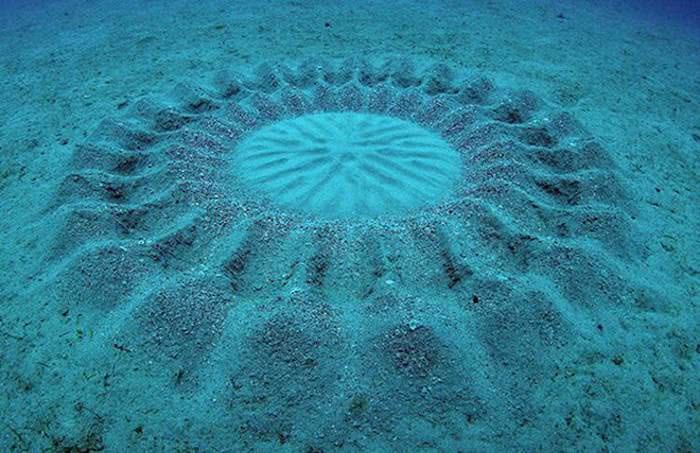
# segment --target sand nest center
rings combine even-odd
[[[275,202],[293,209],[301,209],[323,217],[341,217],[374,216],[389,212],[401,212],[441,198],[452,186],[459,174],[461,166],[458,154],[438,135],[408,122],[391,117],[353,112],[311,114],[276,123],[255,133],[238,147],[234,156],[238,173],[253,187],[259,187],[270,194]]]

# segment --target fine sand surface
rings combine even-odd
[[[700,451],[700,91],[700,38],[692,28],[606,2],[481,2],[317,2],[65,1],[11,5],[0,12],[0,190],[3,215],[0,219],[0,451],[96,451],[394,450],[399,451],[589,450]],[[296,94],[311,100],[311,90],[288,81],[270,88],[264,65],[302,64],[310,58],[332,63],[327,85],[339,91],[343,109],[355,102],[367,106],[358,117],[324,113],[293,120],[294,136],[276,130],[273,110]],[[343,76],[358,73],[361,60],[376,68],[399,57],[414,63],[421,78],[437,83],[416,97],[433,116],[398,102],[382,106],[369,82],[345,93]],[[469,81],[472,98],[442,90],[441,62]],[[265,109],[255,97],[231,91],[231,72],[251,77],[245,93],[273,92]],[[412,92],[408,72],[394,68],[394,100]],[[258,117],[224,117],[220,106],[257,108]],[[353,157],[356,143],[369,143],[378,157]],[[394,118],[388,133],[377,118],[379,110]],[[216,150],[237,148],[240,134],[245,140],[232,159]],[[442,113],[432,88],[449,104]],[[327,195],[309,198],[315,187],[324,187]],[[316,157],[340,152],[340,161]]]

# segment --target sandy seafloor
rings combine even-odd
[[[4,6],[0,16],[0,204],[0,451],[109,451],[314,450],[477,451],[700,451],[700,64],[700,36],[689,26],[615,5],[586,2],[448,1],[430,2],[396,1],[308,2],[201,2],[179,1],[62,1]],[[210,416],[198,417],[197,408],[218,406],[216,393],[206,405],[198,394],[177,388],[177,369],[163,365],[139,349],[127,352],[114,348],[91,355],[91,348],[101,348],[98,313],[89,306],[64,308],[49,289],[56,274],[46,258],[58,230],[44,210],[64,175],[74,146],[84,140],[102,119],[115,115],[119,105],[144,95],[167,92],[179,82],[204,83],[219,69],[275,61],[296,61],[307,56],[342,58],[359,54],[376,58],[400,54],[466,67],[490,77],[500,85],[525,88],[576,117],[610,153],[628,180],[629,195],[639,210],[633,223],[644,233],[644,259],[630,272],[651,295],[632,310],[606,305],[607,300],[593,300],[603,336],[560,356],[560,369],[531,389],[540,399],[537,412],[499,427],[494,423],[511,415],[480,421],[478,415],[466,414],[461,428],[426,422],[387,424],[364,430],[360,421],[333,430],[360,433],[328,440],[318,435],[301,410],[283,409],[300,419],[299,428],[291,421],[274,433],[260,428],[258,438],[214,410]],[[364,401],[348,400],[351,416],[392,395],[371,395]]]

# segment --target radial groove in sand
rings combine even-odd
[[[234,159],[234,169],[251,189],[265,193],[278,205],[325,218],[340,218],[354,216],[376,216],[403,212],[440,199],[449,192],[459,176],[461,162],[458,154],[438,135],[409,122],[388,116],[344,112],[312,114],[282,121],[255,132],[237,147]]]

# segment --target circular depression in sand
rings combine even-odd
[[[389,116],[350,112],[310,114],[278,122],[254,132],[238,146],[233,158],[234,170],[252,191],[262,192],[281,207],[305,212],[319,217],[336,218],[402,213],[438,201],[450,191],[459,175],[461,162],[458,153],[438,135],[413,123]]]

